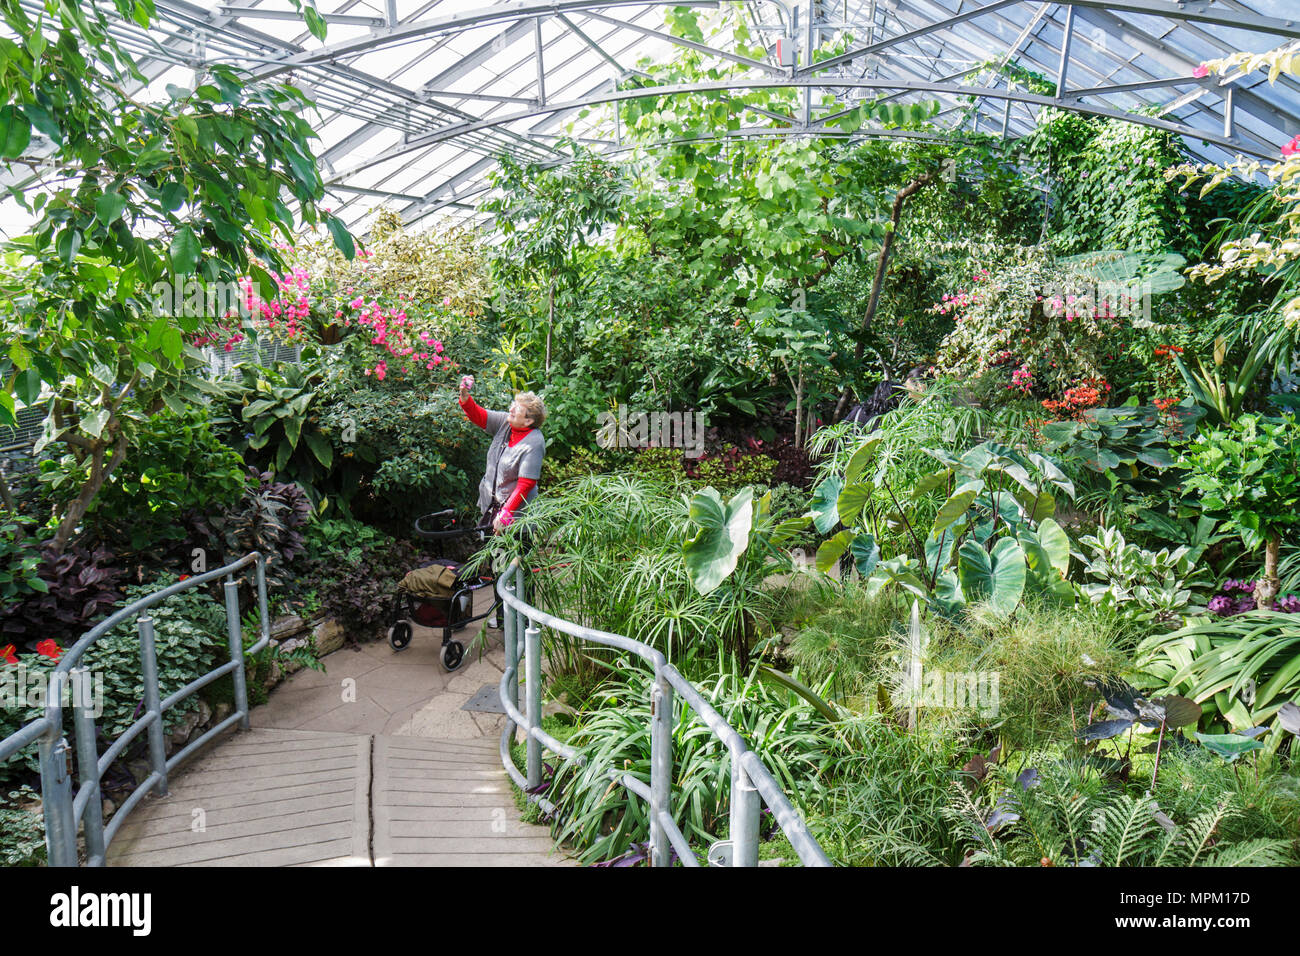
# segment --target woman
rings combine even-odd
[[[487,454],[485,474],[479,485],[478,505],[486,523],[490,520],[493,532],[498,532],[513,522],[527,502],[536,497],[546,445],[540,429],[547,413],[542,400],[532,392],[518,393],[508,412],[489,411],[479,406],[469,394],[475,379],[465,375],[460,382],[460,404],[470,421],[493,435]]]

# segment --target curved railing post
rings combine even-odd
[[[78,666],[70,671],[73,715],[75,731],[80,788],[88,794],[83,816],[87,859],[93,861],[103,861],[106,852],[96,730],[89,669]]]
[[[526,679],[527,703],[526,714],[528,725],[526,772],[529,789],[533,790],[541,786],[542,761],[541,756],[541,743],[532,732],[541,725],[541,664],[540,629],[534,626],[528,626],[525,631]]]
[[[53,712],[55,719],[54,726],[38,739],[38,754],[41,783],[42,808],[46,832],[47,864],[52,867],[77,866],[76,833],[71,782],[71,749],[62,735],[61,701],[65,674],[56,670],[50,673],[47,697],[48,713]]]
[[[239,615],[238,586],[232,574],[227,576],[224,586],[230,659],[235,666],[231,673],[234,689],[236,712],[241,715],[239,722],[242,730],[250,729],[248,700],[241,623]]]
[[[832,863],[806,828],[777,781],[743,739],[689,681],[655,649],[631,638],[564,620],[527,602],[523,597],[523,568],[516,563],[504,573],[516,584],[504,587],[501,594],[508,611],[507,650],[507,666],[497,687],[508,721],[500,739],[500,757],[508,776],[550,815],[560,812],[553,802],[535,792],[541,784],[541,752],[543,747],[567,761],[582,765],[587,758],[576,749],[541,730],[541,627],[635,655],[653,668],[650,783],[625,768],[603,767],[604,776],[649,804],[650,863],[656,866],[668,865],[670,852],[675,851],[684,867],[698,867],[701,861],[671,814],[672,746],[675,701],[679,698],[729,750],[731,759],[730,839],[713,844],[708,854],[711,865],[757,866],[760,811],[764,803],[804,864],[828,867]],[[527,776],[521,773],[511,758],[508,741],[512,724],[527,731]],[[518,636],[524,633],[528,698],[524,713],[518,709]]]
[[[141,663],[146,715],[154,718],[148,729],[151,770],[160,777],[156,791],[161,795],[168,794],[166,758],[162,711],[158,680],[155,634],[152,617],[145,613],[138,616],[137,623],[141,652]]]
[[[662,819],[671,813],[670,801],[672,773],[673,693],[660,664],[655,668],[655,681],[651,688],[651,747],[650,862],[653,867],[669,866],[669,838]]]
[[[758,838],[760,803],[758,792],[742,764],[741,755],[733,750],[731,761],[730,838],[733,867],[756,867],[758,859]]]
[[[503,635],[505,646],[506,672],[513,676],[507,683],[509,701],[517,710],[518,704],[518,668],[519,614],[511,604],[505,602],[504,609]],[[517,575],[507,569],[501,588],[518,594]],[[508,730],[513,734],[515,727],[514,723],[507,718]]]

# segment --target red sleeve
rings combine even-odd
[[[526,478],[520,478],[513,493],[504,506],[500,516],[508,524],[513,518],[513,513],[527,497],[531,490],[537,486],[537,480]]]
[[[481,428],[486,429],[487,419],[487,411],[477,404],[471,396],[460,402],[461,407],[471,422]]]

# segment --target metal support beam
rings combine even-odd
[[[485,8],[400,25],[394,30],[345,41],[286,57],[278,66],[256,75],[253,80],[262,80],[309,65],[332,62],[383,46],[429,36],[464,33],[469,28],[496,22],[525,20],[535,16],[547,16],[562,12],[633,6],[677,6],[717,8],[720,0],[574,0],[508,0]]]
[[[1074,20],[1074,6],[1066,6],[1066,13],[1060,59],[1057,72],[1056,95],[1058,100],[1063,98],[1066,92],[1068,79],[1067,72],[1070,59],[1070,50],[1073,38]]]
[[[785,71],[778,68],[769,63],[738,55],[701,43],[629,22],[608,17],[590,10],[585,10],[583,15],[590,19],[599,21],[622,28],[633,30],[647,36],[744,65],[771,75],[784,75]]]
[[[535,17],[533,21],[535,50],[537,101],[540,106],[545,106],[546,102],[545,75],[543,52],[543,43],[541,29],[541,17]]]
[[[1002,100],[1008,99],[1038,106],[1060,106],[1056,99],[1023,91],[961,86],[951,84],[906,82],[823,77],[795,79],[742,79],[614,91],[471,123],[452,124],[366,161],[362,166],[384,162],[406,152],[482,129],[503,125],[552,111],[581,109],[588,106],[649,96],[662,96],[744,89],[764,89],[788,86],[883,90],[919,93],[933,93],[956,97],[974,96]],[[1081,113],[1118,119],[1169,131],[1263,158],[1274,158],[1272,147],[1267,153],[1251,149],[1241,143],[1223,138],[1219,133],[1099,105],[1073,104],[1072,109]]]
[[[566,27],[615,69],[620,77],[632,72],[640,73],[640,71],[630,71],[625,68],[601,46],[593,40],[568,17],[563,14],[557,14],[557,19],[564,23]]]
[[[817,0],[808,0],[807,19],[804,48],[804,66],[812,65],[815,45],[815,11],[814,6]],[[803,93],[802,126],[807,127],[811,124],[812,104],[812,87],[805,87]]]
[[[285,20],[302,22],[303,18],[297,11],[282,11],[253,7],[231,6],[220,6],[219,10],[222,14],[247,19],[260,19]],[[375,28],[389,25],[384,18],[369,16],[322,14],[322,19],[327,23]]]

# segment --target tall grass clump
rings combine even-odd
[[[1044,602],[1030,602],[1022,606],[1009,618],[1001,618],[979,604],[951,623],[936,616],[926,621],[922,671],[996,675],[997,696],[995,716],[981,715],[979,723],[994,729],[1004,744],[1016,750],[1068,743],[1089,720],[1089,704],[1098,697],[1090,682],[1120,673],[1128,667],[1126,627],[1111,614],[1093,606],[1070,607]],[[973,712],[925,706],[919,719],[945,726],[968,726]],[[898,636],[892,660],[901,663],[907,650],[903,637]]]
[[[710,594],[699,594],[689,579],[681,546],[692,531],[687,497],[677,488],[653,480],[617,475],[589,475],[563,483],[531,503],[524,518],[490,543],[493,566],[504,567],[511,557],[522,554],[521,530],[532,542],[528,555],[530,602],[556,616],[653,645],[687,675],[733,653],[744,661],[754,640],[771,632],[784,587],[774,575],[790,570],[788,554],[784,562],[769,548],[752,546],[742,555],[735,570]],[[562,675],[581,696],[594,690],[609,670],[610,653],[558,632],[546,631],[546,647],[552,675]]]

